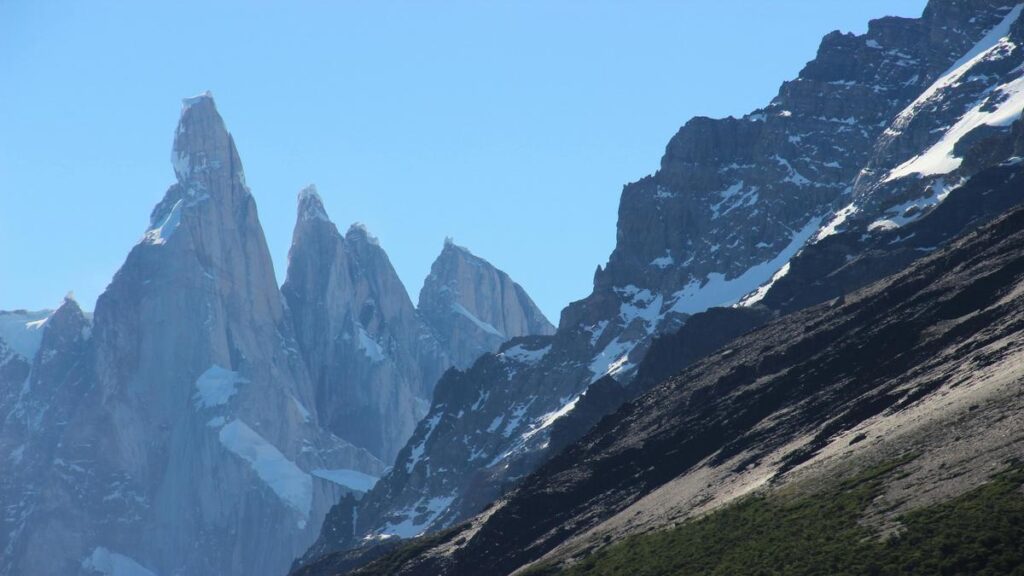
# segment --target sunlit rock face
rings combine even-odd
[[[20,461],[4,475],[2,501],[19,503],[3,520],[3,572],[13,574],[137,573],[142,574],[274,574],[283,572],[316,535],[324,514],[346,488],[322,479],[330,470],[355,470],[378,476],[385,467],[376,457],[322,430],[314,410],[315,394],[278,289],[265,239],[235,146],[209,94],[185,100],[171,155],[177,180],[153,212],[148,228],[98,302],[91,323],[70,299],[46,321],[30,374],[13,403],[5,392],[4,458]],[[11,447],[12,437],[25,442]]]

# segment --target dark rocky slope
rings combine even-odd
[[[526,479],[506,497],[459,530],[433,540],[415,553],[390,557],[394,574],[508,574],[538,559],[561,562],[632,533],[665,526],[755,490],[774,490],[797,479],[806,482],[835,477],[861,465],[911,451],[921,454],[905,473],[889,482],[876,503],[878,523],[889,515],[955,496],[979,484],[1012,457],[1024,456],[1024,438],[1018,426],[1024,406],[1024,346],[1018,336],[1024,328],[1024,208],[1016,210],[889,278],[833,302],[778,319],[742,337],[630,403]]]
[[[557,333],[550,338],[508,343],[496,355],[486,356],[462,374],[452,372],[442,381],[433,405],[389,473],[358,507],[354,529],[333,531],[353,534],[343,542],[324,536],[308,557],[392,535],[406,536],[449,526],[478,512],[618,403],[643,392],[644,384],[629,389],[644,356],[659,335],[674,333],[712,307],[736,303],[764,306],[770,312],[719,311],[722,328],[704,327],[702,332],[727,338],[708,337],[703,354],[743,331],[729,332],[731,323],[748,328],[765,319],[841,295],[901,268],[999,211],[999,205],[971,207],[977,218],[961,218],[950,208],[948,227],[936,226],[927,245],[922,218],[950,199],[975,176],[1013,158],[1011,147],[969,146],[1006,133],[1005,129],[980,131],[957,148],[970,157],[940,184],[941,174],[920,178],[913,172],[887,179],[893,170],[934,146],[977,106],[978,97],[1008,90],[1017,77],[1015,39],[1020,32],[1019,10],[1009,1],[931,2],[920,19],[885,18],[871,22],[866,35],[833,33],[824,38],[816,58],[764,108],[741,118],[691,120],[669,143],[658,173],[625,187],[620,204],[616,250],[595,275],[593,294],[563,310]],[[695,353],[666,363],[662,376],[702,355]],[[945,82],[966,63],[958,77],[971,82]],[[909,231],[915,226],[922,230],[916,241]],[[602,381],[588,400],[586,390]],[[558,422],[580,407],[580,415]]]

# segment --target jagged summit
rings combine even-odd
[[[329,218],[324,207],[322,198],[319,194],[314,184],[310,184],[298,193],[298,218],[300,222],[314,220],[320,220],[330,222]]]
[[[351,224],[345,235],[346,240],[366,243],[379,246],[379,239],[370,232],[366,225],[360,222],[356,222]]]
[[[178,183],[194,183],[201,189],[220,174],[242,174],[240,161],[232,137],[228,131],[211,94],[207,92],[202,95],[184,100],[172,150],[172,162]]]

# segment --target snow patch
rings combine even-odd
[[[201,375],[195,382],[196,391],[193,396],[194,405],[198,408],[210,408],[226,404],[237,392],[237,385],[249,382],[238,373],[214,364]]]
[[[406,464],[406,471],[411,473],[415,466],[421,459],[425,451],[425,445],[434,432],[442,416],[442,412],[438,411],[429,419],[424,421],[427,427],[427,431],[423,439],[420,443],[413,447],[410,453],[410,457]]]
[[[781,269],[774,274],[769,282],[761,286],[751,294],[740,301],[737,306],[747,307],[751,306],[761,301],[767,294],[777,281],[786,276],[790,269],[790,262],[786,262]]]
[[[479,319],[459,303],[452,303],[452,310],[458,314],[464,316],[480,329],[489,334],[505,339],[507,337],[492,325]]]
[[[838,229],[851,215],[855,214],[859,209],[852,203],[837,211],[833,217],[825,226],[821,228],[815,236],[812,242],[816,243],[828,237],[837,233]]]
[[[367,333],[363,326],[358,326],[358,346],[370,360],[376,363],[382,362],[386,356],[384,349],[372,336]]]
[[[500,355],[521,364],[527,364],[532,365],[537,363],[546,356],[551,349],[550,344],[542,348],[534,350],[530,350],[519,344],[504,351]]]
[[[286,504],[305,518],[308,518],[312,504],[312,478],[290,460],[273,445],[243,422],[236,419],[224,426],[219,433],[219,440],[224,447],[247,462],[262,481]],[[299,527],[305,527],[303,522]]]
[[[184,199],[179,199],[163,219],[158,223],[146,231],[143,242],[148,244],[157,245],[163,245],[171,238],[180,224],[181,212],[184,203]]]
[[[890,172],[885,181],[887,182],[914,174],[927,175],[947,174],[959,168],[963,159],[954,155],[954,148],[961,139],[973,130],[981,126],[1002,127],[1008,126],[1021,117],[1021,112],[1024,107],[1024,76],[1007,83],[995,89],[992,94],[985,94],[976,105],[947,130],[939,141],[923,153],[905,162]],[[1002,98],[993,110],[983,110],[998,93]]]
[[[1024,4],[1018,4],[977,43],[902,111],[887,132],[898,135],[919,111],[939,93],[955,85],[977,64],[999,49],[1001,45],[1010,45],[1006,38],[1012,26],[1020,17]],[[939,142],[923,154],[909,160],[895,169],[885,178],[886,182],[914,173],[929,174],[940,174],[947,173],[959,167],[960,159],[950,157],[953,147],[960,138],[972,129],[983,124],[997,126],[1006,121],[1011,112],[1007,110],[1008,102],[1003,102],[995,112],[983,113],[979,110],[983,102],[962,117],[959,122],[948,130]],[[1019,80],[1003,86],[1003,92],[1012,96],[1007,100],[1016,100],[1020,87],[1010,87]],[[1019,117],[1020,102],[1016,106]]]
[[[703,282],[694,279],[686,286],[672,295],[670,312],[685,314],[694,314],[718,306],[730,306],[755,290],[768,281],[794,256],[820,226],[823,217],[814,217],[809,220],[802,229],[794,232],[788,245],[773,259],[751,267],[738,277],[730,279],[719,273],[711,273]]]
[[[650,262],[650,265],[658,268],[663,269],[667,268],[671,266],[675,263],[674,259],[668,251],[666,251],[666,255],[656,258]]]

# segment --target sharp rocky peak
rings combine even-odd
[[[467,367],[482,354],[495,351],[507,339],[519,336],[551,334],[554,329],[522,287],[513,281],[507,274],[447,237],[441,252],[431,267],[431,271],[420,292],[418,310],[432,327],[458,367]]]
[[[299,191],[298,198],[298,219],[299,223],[317,220],[331,222],[325,210],[322,198],[319,194],[315,185],[311,184]]]
[[[360,222],[356,222],[351,225],[346,233],[345,237],[346,241],[379,246],[379,242],[378,238],[371,234],[366,225]]]

